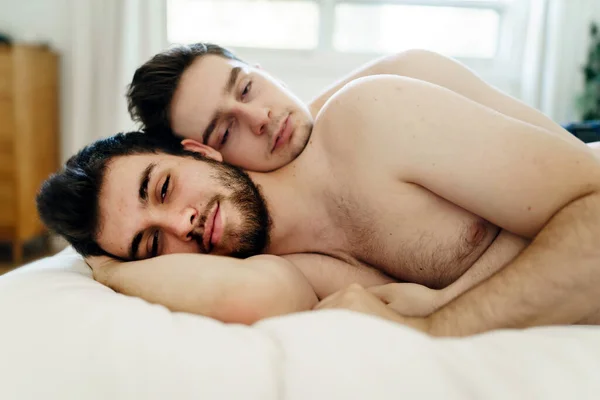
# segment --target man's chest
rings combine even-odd
[[[442,287],[454,281],[472,265],[492,241],[497,229],[486,221],[416,185],[400,182],[382,174],[367,175],[355,170],[350,175],[347,170],[336,174],[335,184],[331,185],[327,195],[332,224],[338,232],[339,241],[330,255],[354,265],[374,268],[398,280],[423,284],[432,287]]]

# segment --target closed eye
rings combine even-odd
[[[221,140],[220,145],[221,146],[223,146],[227,141],[229,137],[229,127],[224,133]]]
[[[224,131],[217,145],[216,149],[219,150],[225,145],[230,137],[231,130],[234,124],[234,120],[230,120],[228,123],[227,129]]]
[[[241,96],[242,100],[248,95],[251,89],[252,85],[252,81],[249,81],[244,88],[241,94]]]
[[[153,235],[153,240],[152,244],[151,257],[156,257],[158,252],[159,236],[159,232],[157,229]]]
[[[168,175],[161,189],[161,203],[164,203],[165,199],[167,195],[170,181],[170,175]]]

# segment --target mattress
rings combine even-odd
[[[20,268],[0,278],[0,399],[190,399],[299,400],[432,398],[455,399],[597,399],[600,392],[600,328],[580,326],[497,331],[466,338],[433,338],[403,326],[369,316],[342,310],[311,311],[263,320],[252,326],[226,324],[197,315],[171,312],[164,307],[116,293],[94,281],[90,269],[70,247],[59,254]]]

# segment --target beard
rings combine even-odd
[[[239,258],[246,258],[260,254],[265,250],[269,243],[270,232],[272,223],[266,202],[259,188],[252,180],[247,173],[238,167],[216,161],[192,152],[185,152],[190,156],[200,161],[210,164],[213,168],[212,178],[225,188],[231,194],[227,195],[217,195],[209,202],[208,211],[218,201],[221,205],[225,200],[234,206],[240,213],[242,221],[238,228],[234,232],[230,229],[224,231],[221,241],[231,247],[227,249],[227,253],[223,255]],[[199,244],[201,248],[205,250],[202,241],[202,237],[194,237]],[[208,216],[204,215],[202,223]]]

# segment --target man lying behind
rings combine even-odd
[[[347,83],[362,77],[377,75],[395,75],[413,78],[443,87],[509,117],[537,126],[574,143],[580,141],[539,111],[492,87],[459,62],[437,53],[416,49],[380,58],[356,70],[327,89],[308,104],[301,101],[292,91],[262,68],[250,65],[236,57],[231,51],[214,44],[198,43],[173,47],[154,56],[137,70],[133,78],[127,95],[131,116],[149,130],[174,132],[182,139],[192,139],[201,144],[198,148],[200,152],[218,150],[224,161],[250,171],[268,172],[286,165],[300,154],[311,136],[311,128],[324,104]],[[290,128],[284,136],[277,129],[285,117]],[[329,134],[328,130],[320,129],[317,134]]]
[[[220,151],[224,161],[252,170],[267,171],[286,165],[301,152],[309,137],[311,131],[303,126],[311,126],[315,117],[329,98],[347,83],[361,77],[380,74],[391,74],[416,78],[442,86],[503,114],[540,127],[574,142],[575,138],[540,112],[490,86],[461,64],[440,54],[423,50],[411,50],[378,59],[358,69],[331,86],[306,106],[283,85],[262,69],[243,62],[230,51],[214,44],[197,43],[172,48],[156,55],[136,71],[128,95],[131,115],[148,127],[171,127],[181,138],[196,139],[202,142],[198,149],[208,145]],[[425,315],[467,289],[467,285],[456,284],[442,291],[429,291],[415,285],[391,285],[386,288],[388,292],[394,287],[395,300],[390,304],[403,313],[410,315]],[[277,135],[278,119],[283,110],[289,111],[290,135]],[[221,90],[222,74],[229,76],[228,90]],[[328,134],[321,129],[320,134]]]
[[[400,280],[436,288],[479,285],[422,320],[386,317],[417,326],[433,334],[467,334],[495,328],[581,322],[598,310],[599,261],[600,165],[586,146],[501,114],[439,86],[406,78],[379,76],[356,81],[334,95],[317,116],[309,143],[300,156],[283,168],[267,174],[241,172],[235,168],[152,144],[142,133],[101,141],[68,162],[67,169],[46,184],[39,198],[40,212],[49,227],[66,236],[83,255],[107,254],[126,260],[186,252],[244,256],[261,252],[279,255],[301,270],[309,285],[297,283],[301,290],[289,293],[292,312],[336,292],[354,281],[368,287]],[[144,267],[115,268],[111,287],[182,310],[243,322],[282,312],[281,293],[274,280],[239,294],[229,285],[227,293],[205,290],[208,280],[186,281],[165,291],[162,279],[178,274],[177,265],[162,266],[160,278],[143,279]],[[266,309],[251,308],[250,315],[235,315],[247,299],[265,299]],[[220,154],[188,139],[185,146],[220,161]],[[220,279],[231,282],[233,274],[220,270]],[[204,262],[199,270],[217,270]],[[217,299],[237,299],[225,306]],[[507,263],[506,269],[488,278]],[[241,279],[236,288],[245,287]]]

